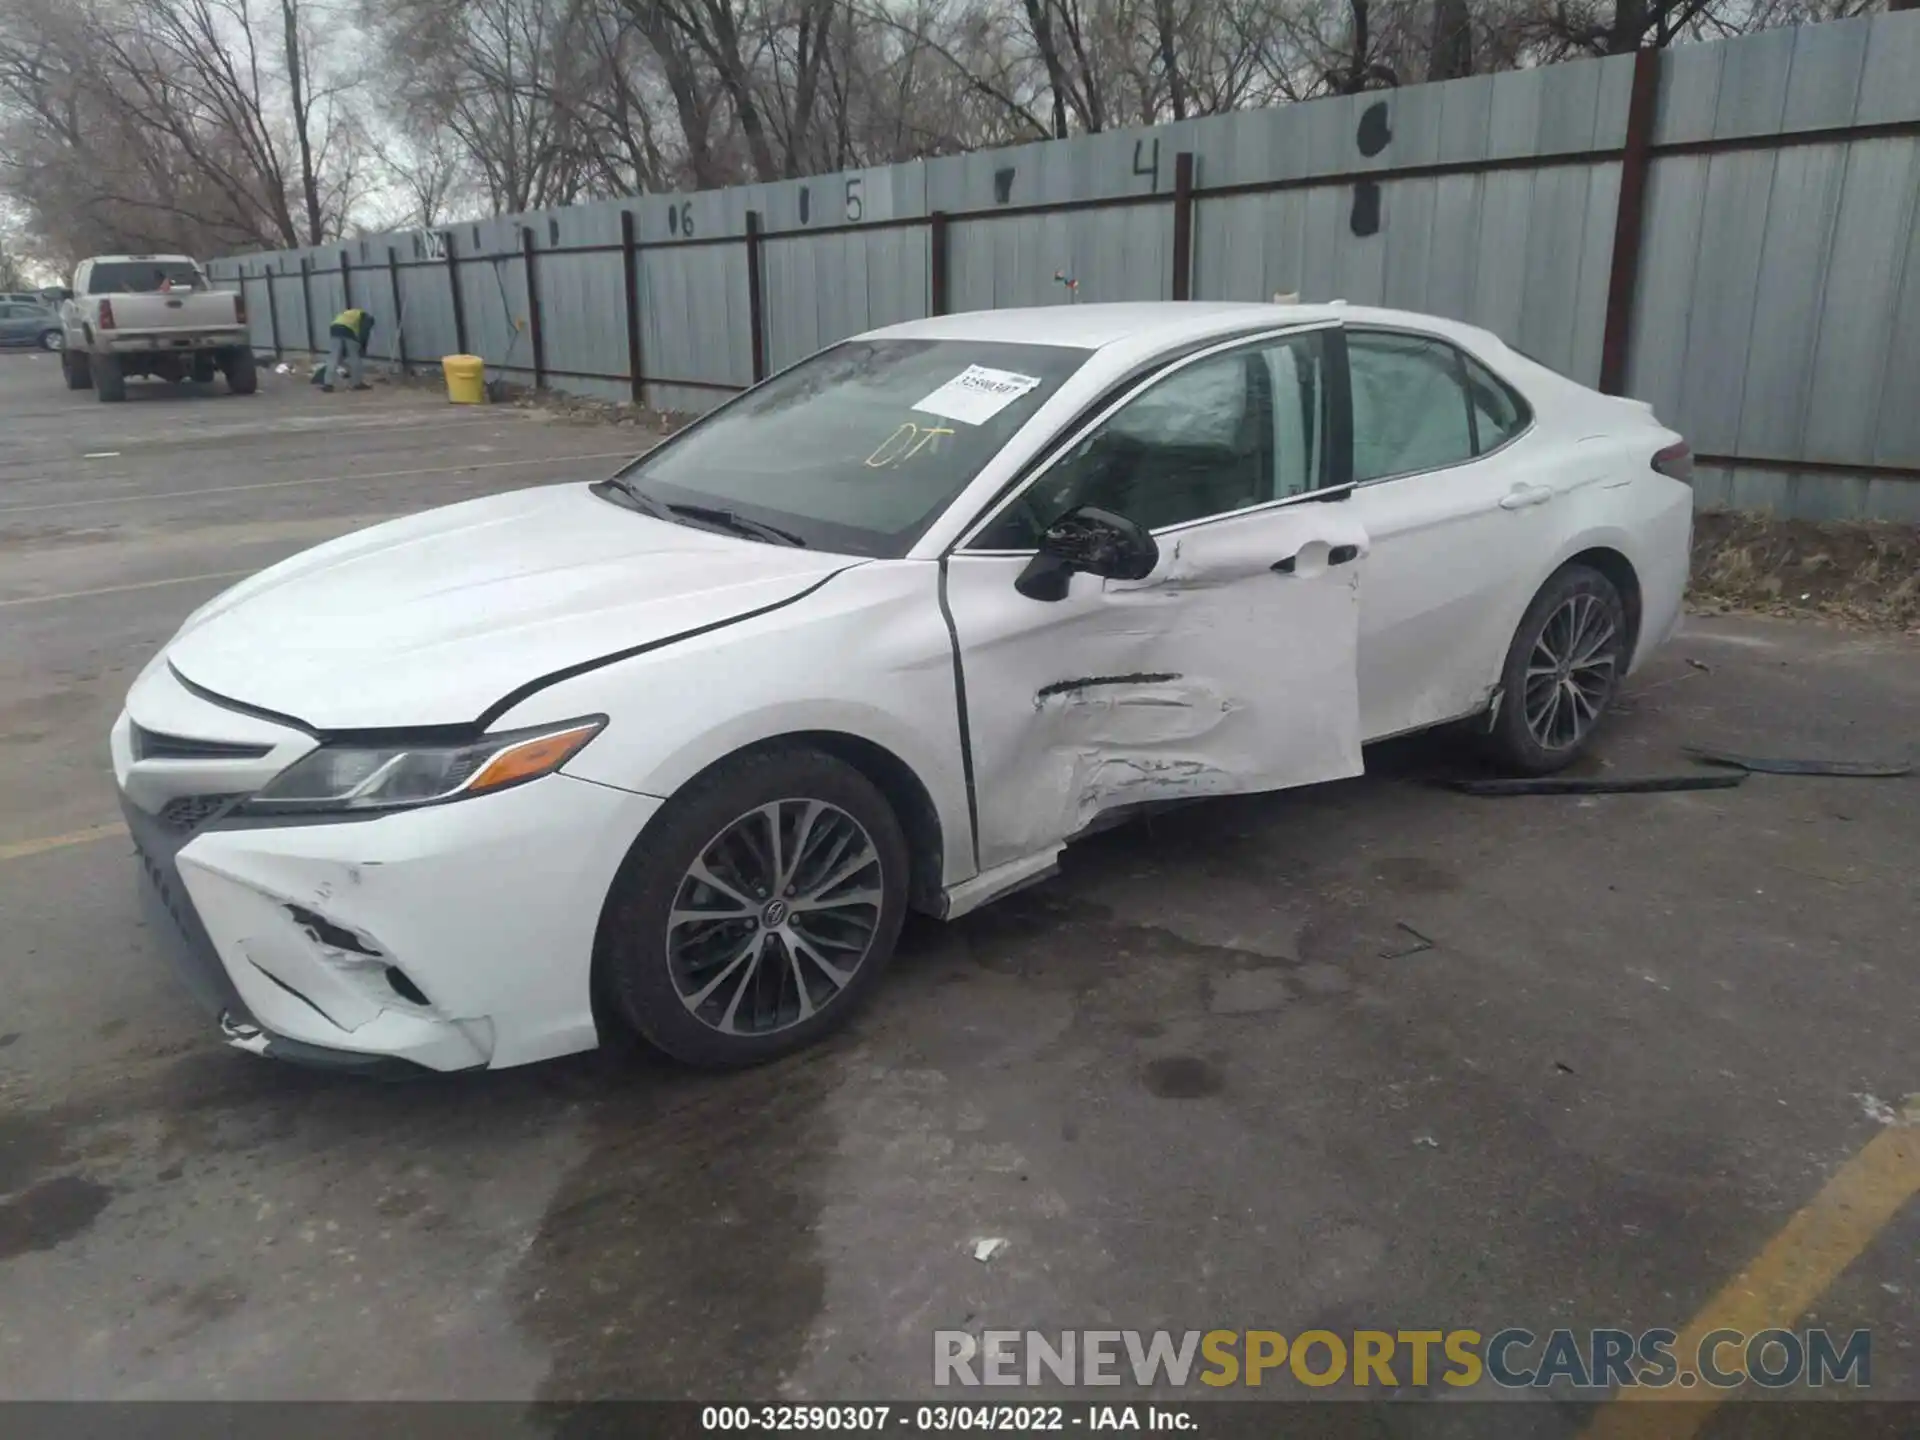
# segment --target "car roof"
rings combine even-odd
[[[192,265],[196,263],[191,256],[179,254],[112,254],[89,257],[88,263],[94,264],[119,263],[176,263]]]
[[[1046,344],[1093,350],[1115,343],[1150,336],[1165,343],[1269,323],[1308,323],[1335,318],[1339,310],[1325,305],[1280,305],[1234,302],[1136,302],[1041,306],[960,313],[910,321],[876,330],[861,338],[885,337]]]
[[[1507,354],[1507,347],[1490,331],[1437,316],[1401,310],[1350,305],[1338,300],[1324,303],[1184,302],[1090,303],[978,311],[926,318],[877,329],[857,338],[909,338],[1054,345],[1097,351],[1119,346],[1134,354],[1150,354],[1195,342],[1250,330],[1337,322],[1405,327],[1453,339],[1483,353]]]

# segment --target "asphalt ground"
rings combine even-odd
[[[1610,797],[1473,799],[1427,783],[1460,760],[1442,741],[1378,751],[1365,778],[1301,792],[1207,803],[1106,833],[1068,851],[1062,876],[950,926],[915,921],[878,1002],[823,1049],[753,1073],[715,1078],[608,1052],[519,1070],[388,1085],[274,1065],[224,1048],[166,971],[137,920],[131,850],[118,828],[104,737],[131,677],[188,612],[237,576],[359,525],[471,495],[606,473],[645,434],[505,408],[455,409],[422,389],[323,396],[294,377],[268,376],[258,397],[142,383],[116,408],[64,390],[52,357],[0,356],[0,1398],[867,1398],[933,1396],[935,1329],[1329,1330],[1787,1327],[1871,1330],[1872,1386],[1818,1394],[1920,1401],[1920,1163],[1900,1106],[1920,1085],[1920,781],[1755,777],[1737,790]],[[1781,620],[1696,620],[1635,682],[1603,738],[1595,774],[1672,773],[1685,743],[1786,755],[1913,759],[1920,742],[1920,643]],[[1629,1410],[1559,1386],[1500,1414],[1503,1434],[1606,1434]],[[1663,1406],[1660,1434],[1756,1434],[1755,1409]],[[1324,1399],[1367,1391],[1291,1387],[1283,1369],[1261,1393]]]

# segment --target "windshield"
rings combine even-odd
[[[198,290],[207,288],[204,279],[191,263],[176,261],[118,261],[94,265],[89,277],[88,290],[90,294],[150,293],[169,288],[176,290]]]
[[[1088,357],[1089,351],[1052,346],[948,340],[847,341],[772,378],[616,475],[617,485],[660,507],[684,507],[695,524],[734,518],[816,548],[886,557],[900,557],[1002,446]]]

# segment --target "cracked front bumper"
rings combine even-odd
[[[590,966],[600,911],[618,867],[659,800],[556,774],[498,795],[355,820],[248,821],[217,805],[149,811],[123,790],[122,804],[138,854],[148,927],[201,1007],[219,1019],[227,1042],[252,1052],[306,1063],[382,1069],[394,1062],[440,1071],[526,1063],[595,1046]],[[116,770],[131,762],[116,735]]]

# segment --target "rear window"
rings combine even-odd
[[[148,261],[117,261],[94,265],[88,281],[88,294],[153,293],[164,288],[202,290],[208,288],[204,279],[192,264],[184,262]]]

